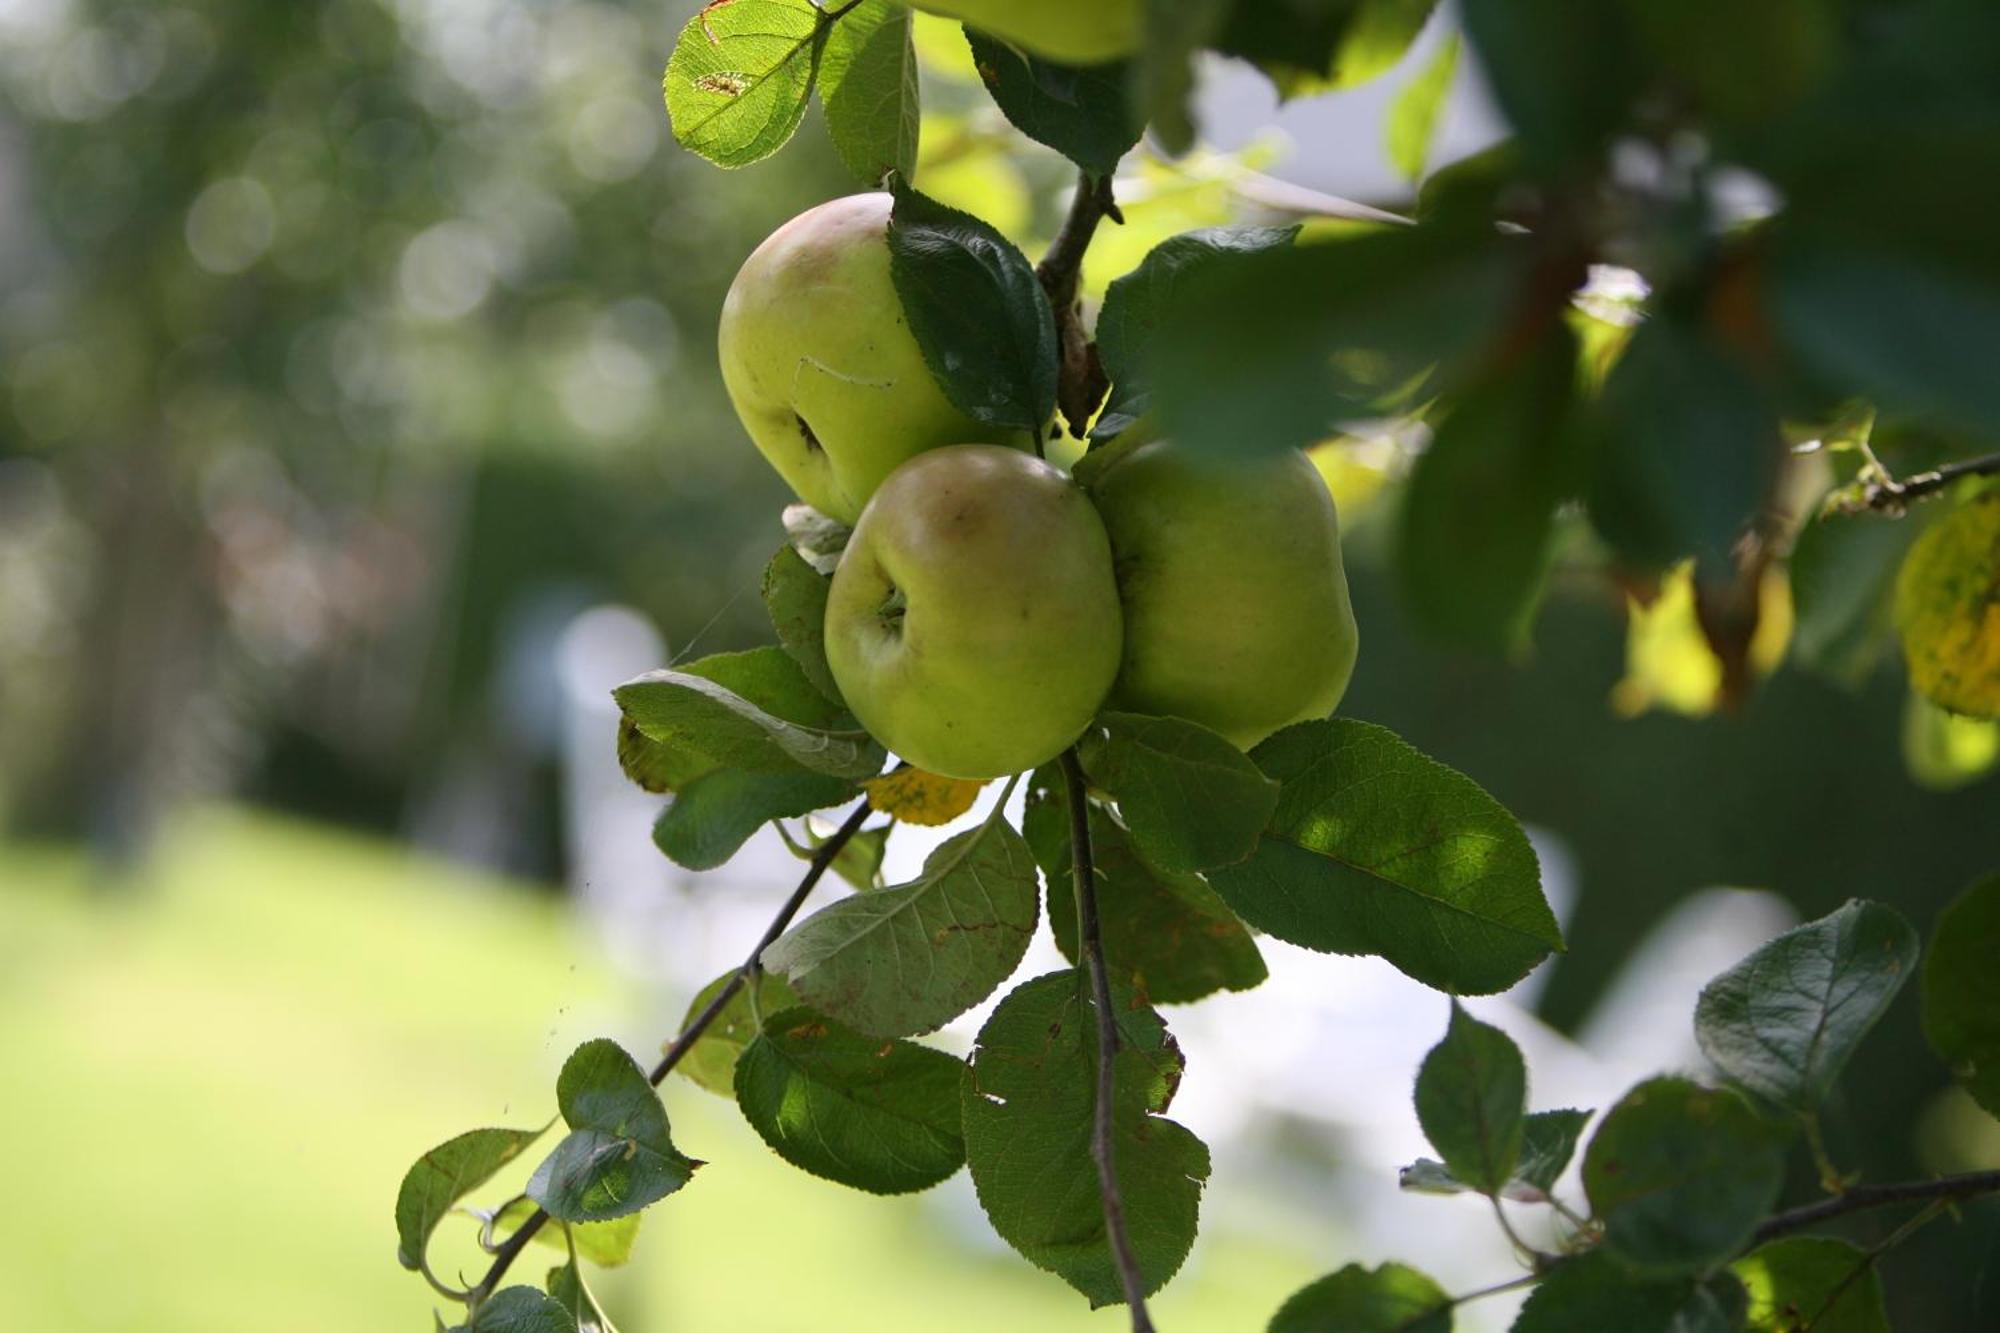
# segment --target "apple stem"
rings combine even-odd
[[[1083,438],[1088,421],[1102,402],[1109,386],[1095,347],[1083,325],[1078,299],[1083,260],[1099,223],[1106,218],[1122,224],[1123,216],[1114,197],[1111,177],[1080,173],[1068,214],[1036,270],[1056,320],[1059,356],[1058,403],[1074,437]]]
[[[786,929],[843,848],[858,833],[873,809],[866,800],[816,849],[799,884],[779,910],[742,965],[702,1011],[689,1021],[648,1076],[656,1089],[687,1054],[745,984],[762,969],[761,955]],[[491,1295],[521,1252],[550,1219],[548,1212],[538,1209],[496,1249],[488,1272],[469,1294],[474,1304]]]
[[[1094,1112],[1091,1152],[1098,1176],[1107,1238],[1130,1312],[1133,1333],[1155,1333],[1145,1302],[1145,1282],[1129,1239],[1120,1189],[1114,1167],[1113,1117],[1115,1085],[1115,1060],[1120,1042],[1102,945],[1088,815],[1087,784],[1073,746],[1060,756],[1070,818],[1074,895],[1076,902],[1079,958],[1087,971],[1092,989],[1097,1031]]]

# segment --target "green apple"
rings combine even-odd
[[[1119,669],[1121,638],[1119,599],[1105,527],[1084,492],[1057,468],[1025,452],[966,444],[929,451],[902,465],[880,486],[863,511],[833,577],[825,619],[825,646],[833,677],[854,716],[888,749],[920,768],[951,777],[981,779],[1027,771],[1055,757],[1082,733],[1102,705]]]
[[[1180,717],[1215,730],[1246,749],[1285,725],[1331,714],[1347,688],[1359,642],[1341,556],[1336,508],[1316,468],[1298,450],[1239,464],[1202,458],[1167,441],[1152,441],[1125,452],[1091,475],[1091,492],[1111,539],[1125,618],[1124,657],[1108,706],[1128,711]]]
[[[745,262],[726,295],[717,344],[726,389],[752,440],[802,500],[850,525],[882,479],[910,456],[941,445],[977,442],[1028,446],[1030,434],[984,425],[953,407],[932,375],[906,322],[891,276],[887,232],[892,196],[878,192],[839,198],[811,209],[778,228]]]
[[[1049,60],[1074,65],[1096,64],[1130,56],[1138,50],[1142,38],[1143,0],[916,0],[915,7],[935,14],[956,19]]]

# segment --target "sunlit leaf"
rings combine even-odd
[[[783,978],[761,971],[736,992],[675,1067],[675,1072],[701,1087],[722,1096],[734,1097],[735,1068],[742,1051],[757,1035],[756,1011],[769,1014],[796,1006],[797,998]],[[684,1030],[738,974],[733,968],[702,988],[690,1003],[680,1028]],[[753,1006],[750,987],[759,987]]]
[[[1872,1256],[1844,1240],[1823,1236],[1793,1236],[1765,1244],[1730,1267],[1749,1292],[1748,1333],[1890,1333],[1882,1284]]]
[[[1461,42],[1456,32],[1440,44],[1428,63],[1397,92],[1385,122],[1385,148],[1392,163],[1405,178],[1414,182],[1422,177],[1445,102],[1457,72]]]
[[[948,824],[969,811],[987,782],[983,780],[947,778],[909,765],[863,782],[871,807],[906,823],[933,827]]]
[[[2000,718],[2000,491],[1989,491],[1934,519],[1910,549],[1896,578],[1895,617],[1913,689],[1949,710],[1979,718]]]
[[[741,167],[762,159],[783,146],[798,128],[817,77],[832,26],[826,15],[807,0],[729,0],[705,5],[682,30],[663,77],[663,92],[676,139],[684,146],[722,167]]]

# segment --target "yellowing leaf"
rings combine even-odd
[[[1702,633],[1696,612],[1692,561],[1676,567],[1662,581],[1659,594],[1649,606],[1632,601],[1629,606],[1626,676],[1613,687],[1610,704],[1620,716],[1633,717],[1655,708],[1697,717],[1711,714],[1721,701],[1724,668]],[[1793,616],[1789,580],[1774,567],[1765,572],[1759,588],[1759,621],[1749,651],[1750,664],[1760,677],[1770,674],[1782,660],[1791,635]]]
[[[943,777],[914,767],[905,767],[863,782],[871,807],[904,822],[924,826],[940,826],[948,823],[970,810],[984,782]]]
[[[1932,790],[1949,791],[1973,784],[2000,766],[2000,723],[1957,715],[1940,708],[1913,692],[1907,699],[1902,738],[1905,765],[1913,781]]]
[[[1988,492],[1934,521],[1910,548],[1898,575],[1895,596],[1895,617],[1912,685],[1917,692],[1945,709],[1977,718],[2000,719],[2000,492]]]

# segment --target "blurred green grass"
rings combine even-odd
[[[11,1327],[89,1332],[210,1333],[282,1327],[291,1333],[429,1329],[430,1292],[395,1265],[391,1205],[403,1167],[428,1145],[475,1124],[533,1124],[550,1114],[552,1075],[575,1040],[608,1033],[632,1043],[672,1021],[606,974],[589,939],[557,902],[362,838],[240,811],[213,810],[183,818],[136,881],[104,886],[72,851],[0,846],[0,1088],[5,1089],[8,1203],[0,1213],[0,1279]],[[995,1247],[981,1252],[977,1222],[920,1198],[874,1199],[802,1176],[771,1155],[724,1102],[678,1082],[667,1091],[679,1145],[714,1165],[648,1216],[633,1263],[596,1284],[626,1333],[702,1330],[1112,1330],[1125,1322],[1116,1309],[1092,1313],[1063,1285]],[[1179,1333],[1258,1328],[1287,1292],[1331,1263],[1212,1226],[1156,1312]],[[477,1264],[466,1229],[439,1239],[438,1271]],[[539,1280],[552,1250],[515,1269],[524,1280]]]

